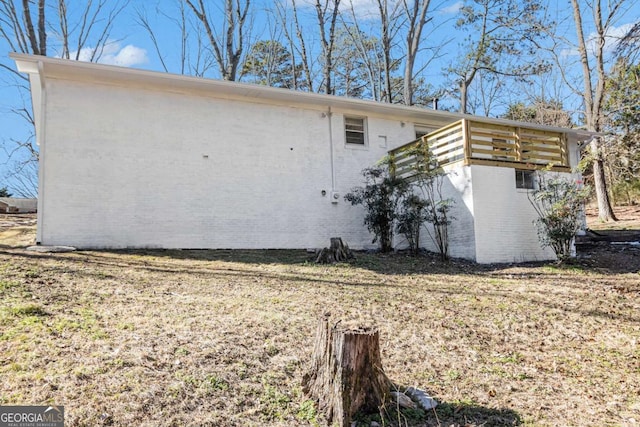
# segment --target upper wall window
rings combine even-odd
[[[523,189],[535,189],[535,171],[529,170],[521,170],[515,169],[516,181],[516,188]]]
[[[434,129],[424,126],[417,124],[415,125],[414,126],[416,139],[418,139],[425,135],[426,135],[433,131]]]
[[[364,146],[366,141],[365,134],[365,128],[366,122],[364,118],[353,117],[349,117],[345,116],[345,131],[346,143],[349,144]]]

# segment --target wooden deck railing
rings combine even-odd
[[[562,132],[545,131],[529,128],[498,125],[463,119],[432,132],[416,140],[390,151],[393,171],[397,176],[409,178],[418,174],[417,165],[420,159],[424,159],[424,150],[429,148],[433,166],[441,167],[458,162],[468,165],[483,165],[527,169],[549,169],[559,171],[570,171],[566,138]]]

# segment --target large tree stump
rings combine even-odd
[[[349,427],[355,413],[379,413],[381,407],[388,403],[392,384],[385,374],[382,367],[379,343],[379,332],[373,328],[358,328],[352,329],[340,327],[339,322],[331,327],[328,314],[319,320],[313,355],[311,372],[303,377],[303,388],[306,393],[318,402],[319,410],[324,412],[329,423],[335,422],[342,427]]]
[[[316,259],[316,263],[326,264],[346,261],[355,258],[352,252],[346,243],[343,242],[341,238],[337,237],[338,238],[330,238],[330,247],[322,249],[318,255]]]

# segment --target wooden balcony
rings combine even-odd
[[[392,169],[397,176],[408,178],[415,176],[418,172],[418,157],[424,158],[425,149],[429,148],[432,161],[431,167],[442,167],[457,163],[465,165],[483,165],[533,170],[538,169],[547,169],[563,172],[570,172],[566,137],[564,133],[540,130],[531,128],[507,126],[462,119],[388,152],[392,162]]]

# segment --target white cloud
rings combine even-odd
[[[634,26],[633,22],[616,27],[610,27],[605,37],[604,54],[612,53],[615,50],[619,42],[629,31]],[[589,54],[594,54],[597,48],[598,36],[597,32],[591,32],[586,38],[586,46]],[[565,56],[576,56],[580,54],[577,48],[573,48],[571,49],[566,49],[561,53]]]
[[[90,61],[95,55],[98,59],[93,61],[103,64],[127,67],[144,64],[149,61],[146,50],[130,44],[122,47],[119,42],[107,42],[101,52],[95,52],[95,48],[91,47],[81,49],[78,56],[78,60],[83,61]],[[75,57],[77,52],[72,52],[70,55],[71,59]]]
[[[378,19],[380,15],[377,1],[373,0],[342,0],[340,7],[343,11],[353,8],[357,18],[362,19]],[[462,0],[458,0],[451,4],[436,11],[438,13],[444,15],[448,15],[457,13],[463,7],[464,3]],[[402,7],[402,6],[398,0],[389,0],[388,5],[390,11]]]
[[[103,54],[98,62],[102,63],[127,67],[144,64],[148,62],[147,51],[143,49],[130,44],[125,46],[121,49],[114,53]]]
[[[458,1],[448,6],[443,8],[438,11],[441,14],[454,14],[458,12],[463,6],[463,2],[462,1]]]
[[[379,17],[379,10],[378,6],[376,2],[372,0],[349,0],[341,2],[341,10],[350,10],[352,7],[357,17],[365,19],[374,19]],[[393,8],[393,2],[390,2],[389,8]]]
[[[630,31],[634,24],[630,23],[629,24],[625,24],[618,27],[611,27],[611,28],[605,37],[605,51],[611,51],[615,49],[622,38]],[[597,34],[593,33],[589,37],[591,45],[595,48],[595,40],[590,40],[595,38]]]
[[[342,12],[346,12],[350,19],[351,14],[352,7],[357,19],[368,20],[378,19],[380,15],[379,12],[378,3],[374,0],[342,0],[339,7]],[[306,7],[310,9],[315,8],[315,0],[298,0],[298,7]],[[389,0],[389,9],[392,10],[397,0]]]

